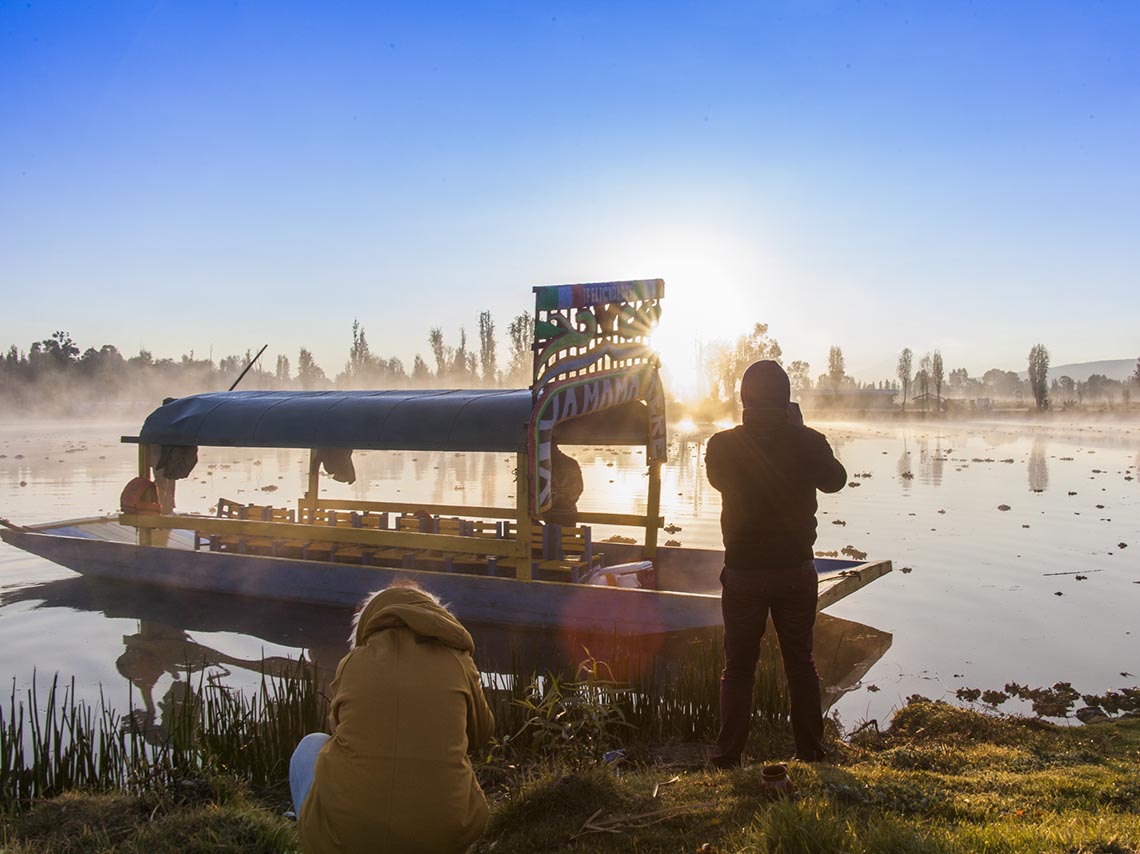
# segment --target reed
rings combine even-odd
[[[615,747],[654,743],[707,741],[715,736],[719,722],[719,686],[722,661],[720,651],[711,646],[701,648],[679,660],[665,662],[653,659],[626,660],[625,678],[615,678],[611,666],[586,652],[586,657],[574,672],[523,673],[514,662],[505,672],[490,675],[487,692],[499,731],[516,753],[532,750],[545,754],[554,743],[596,754]],[[758,730],[765,732],[789,730],[787,689],[777,644],[765,637],[754,692],[755,717]],[[622,650],[612,650],[616,660],[623,660]]]
[[[22,694],[13,684],[6,710],[0,706],[0,809],[77,790],[142,792],[168,789],[185,780],[222,776],[243,780],[258,790],[283,785],[292,751],[303,735],[326,728],[329,702],[316,669],[301,659],[291,673],[270,676],[263,668],[259,687],[250,694],[215,682],[210,667],[186,665],[186,674],[161,703],[161,723],[153,724],[131,695],[126,713],[114,709],[101,692],[94,705],[76,698],[74,678],[65,684],[55,675],[42,694],[38,676]],[[563,757],[597,757],[610,749],[672,741],[703,741],[714,736],[718,722],[719,654],[712,650],[683,662],[641,661],[619,680],[606,662],[590,656],[572,673],[532,673],[515,666],[486,676],[486,693],[495,715],[498,740],[484,763],[536,759],[556,752]],[[786,700],[778,650],[766,644],[756,683],[758,728],[787,727]]]
[[[69,790],[118,790],[130,792],[169,787],[184,779],[224,773],[262,787],[276,785],[286,778],[289,756],[303,734],[323,728],[327,713],[327,700],[321,693],[314,670],[302,661],[289,677],[270,677],[263,673],[259,689],[249,694],[207,681],[207,668],[198,669],[196,689],[193,667],[173,697],[160,725],[147,725],[131,700],[127,715],[111,707],[102,693],[94,706],[76,698],[74,679],[61,687],[59,675],[52,678],[42,703],[38,677],[22,695],[13,685],[6,712],[0,708],[0,808],[52,797]]]

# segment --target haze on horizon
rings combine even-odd
[[[0,4],[0,162],[0,343],[21,347],[63,328],[85,347],[106,344],[168,356],[242,353],[263,343],[293,359],[302,345],[332,374],[345,362],[354,317],[364,325],[374,352],[410,363],[435,325],[452,341],[490,309],[502,334],[511,317],[532,307],[532,285],[658,276],[668,283],[659,344],[667,366],[680,374],[696,340],[732,339],[764,321],[786,356],[825,372],[829,345],[842,346],[851,373],[867,381],[890,377],[900,349],[941,350],[949,368],[1023,370],[1029,346],[1044,342],[1056,364],[1136,356],[1135,310],[1140,228],[1140,59],[1134,51],[1140,8],[1131,4],[1015,3],[992,7],[831,3],[578,5],[446,4],[398,9],[365,3],[193,5],[124,2],[93,7]]]

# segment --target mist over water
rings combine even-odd
[[[896,571],[829,608],[827,613],[894,635],[889,650],[836,706],[845,721],[886,717],[912,693],[951,699],[957,687],[999,688],[1009,681],[1041,685],[1070,680],[1080,692],[1099,692],[1140,682],[1137,612],[1140,600],[1140,426],[1125,422],[881,422],[817,424],[849,471],[849,488],[820,500],[818,551],[865,551],[870,559],[891,559]],[[209,601],[170,592],[104,589],[96,598],[71,572],[4,545],[0,549],[0,671],[26,687],[34,671],[75,675],[88,696],[101,683],[114,701],[126,704],[128,672],[159,696],[179,676],[177,660],[203,654],[216,681],[251,686],[259,677],[250,667],[264,655],[281,659],[302,654],[333,661],[343,648],[347,616],[335,610],[301,626],[295,612],[270,602],[245,603],[229,622],[220,621]],[[24,422],[0,425],[0,515],[25,525],[116,511],[121,486],[135,474],[135,448],[118,440],[137,431],[138,423]],[[321,482],[327,496],[475,505],[514,505],[513,456],[481,453],[357,452],[355,485]],[[178,488],[178,512],[209,513],[219,498],[290,505],[303,492],[308,456],[300,451],[203,448],[198,468]],[[674,429],[662,487],[663,514],[679,531],[661,536],[688,547],[719,549],[719,495],[704,479],[703,454],[708,431]],[[582,510],[643,512],[646,487],[644,452],[636,449],[567,446],[583,467]],[[596,526],[595,541],[630,531]],[[685,644],[661,647],[659,655],[685,655]]]

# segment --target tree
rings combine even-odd
[[[1049,352],[1042,344],[1036,344],[1031,348],[1028,358],[1028,376],[1031,389],[1035,400],[1036,406],[1039,410],[1048,408],[1048,391],[1047,378],[1049,363]]]
[[[1076,383],[1070,376],[1064,375],[1055,380],[1058,395],[1063,405],[1070,404],[1074,402],[1076,398]]]
[[[755,323],[750,333],[739,336],[731,346],[723,342],[714,342],[707,350],[708,366],[706,370],[713,394],[718,399],[734,399],[738,384],[748,366],[757,361],[770,360],[780,363],[782,352],[778,342],[768,336],[768,324]]]
[[[841,348],[837,346],[832,346],[829,351],[828,364],[828,377],[834,393],[837,395],[843,382],[845,375],[845,360]]]
[[[1136,366],[1132,377],[1132,381],[1140,387],[1140,357],[1138,357]]]
[[[430,369],[425,361],[419,353],[416,353],[414,358],[412,374],[412,378],[417,384],[426,383],[430,378],[431,374]]]
[[[982,378],[984,386],[991,397],[996,398],[1011,398],[1016,396],[1023,390],[1021,381],[1016,373],[993,368],[985,372]]]
[[[905,410],[906,405],[912,380],[912,364],[913,356],[912,351],[908,348],[904,348],[900,354],[897,366],[897,374],[901,384],[903,393],[902,409]]]
[[[448,371],[449,363],[449,355],[444,344],[442,329],[439,327],[434,327],[429,330],[428,340],[436,365],[436,377],[441,380],[445,377]]]
[[[360,325],[358,320],[354,318],[352,329],[352,343],[350,349],[349,360],[346,366],[345,372],[350,381],[360,381],[372,372],[373,360],[364,330]]]
[[[467,349],[467,338],[465,328],[460,328],[460,343],[458,348],[452,352],[452,373],[459,387],[468,387],[469,379],[475,373],[477,361],[474,353],[469,353]]]
[[[301,347],[298,358],[298,372],[297,376],[302,388],[307,390],[319,387],[326,381],[325,373],[316,363],[310,351],[303,347]]]
[[[936,399],[936,404],[939,411],[941,410],[941,390],[944,378],[944,373],[943,360],[940,351],[935,350],[932,358],[931,379],[934,386]]]
[[[533,379],[532,346],[534,339],[534,317],[528,312],[523,312],[512,320],[508,325],[509,359],[507,373],[507,382],[512,387],[529,387]]]
[[[929,404],[929,396],[932,368],[932,359],[931,354],[927,353],[919,361],[919,370],[915,377],[915,382],[920,395],[923,399],[923,410],[927,412]]]
[[[490,311],[486,310],[479,314],[479,332],[480,348],[479,359],[483,384],[489,386],[495,384],[497,371],[496,367],[495,328]]]
[[[812,389],[812,382],[810,376],[810,365],[806,361],[796,360],[790,363],[788,370],[788,374],[792,391],[797,392],[806,391]]]
[[[278,354],[277,358],[275,374],[277,380],[281,383],[288,383],[290,376],[290,364],[288,358],[283,354]]]

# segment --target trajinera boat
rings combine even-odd
[[[722,551],[659,545],[661,471],[667,452],[665,397],[649,335],[659,321],[665,283],[653,280],[536,287],[532,385],[520,390],[245,391],[200,394],[169,400],[147,417],[138,435],[122,439],[138,446],[139,476],[124,490],[121,514],[26,527],[5,523],[0,535],[8,543],[85,575],[262,598],[350,606],[400,577],[410,577],[451,605],[459,619],[639,635],[719,624],[719,597]],[[320,478],[353,479],[352,451],[508,452],[517,456],[515,507],[430,505],[388,500],[349,500],[321,497]],[[310,453],[307,490],[294,507],[248,504],[220,498],[215,516],[166,513],[176,481],[189,475],[201,447],[307,449]],[[645,515],[567,511],[558,505],[561,446],[644,446],[648,469]],[[890,571],[891,563],[816,559],[821,609]],[[599,542],[591,535],[594,524],[636,529],[634,542]]]

